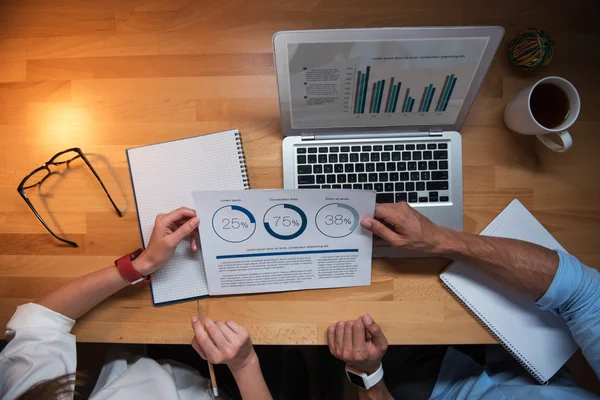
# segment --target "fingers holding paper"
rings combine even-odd
[[[180,207],[180,208],[170,212],[161,216],[160,224],[172,233],[170,239],[174,244],[175,246],[183,239],[191,235],[191,241],[192,249],[196,252],[198,243],[196,240],[197,236],[197,227],[199,222],[195,211],[186,207]],[[159,217],[157,217],[157,222],[159,221]],[[196,231],[196,235],[192,234]]]
[[[375,210],[374,218],[366,218],[361,221],[361,226],[387,242],[392,246],[406,251],[418,254],[428,254],[436,250],[445,239],[445,230],[436,225],[423,215],[405,202],[401,202],[393,204],[377,204]]]
[[[149,275],[163,266],[164,266],[173,254],[180,241],[188,237],[190,238],[191,249],[196,252],[199,247],[199,238],[198,227],[200,222],[194,210],[186,207],[182,207],[165,214],[161,214],[157,215],[148,246],[136,261],[138,272],[144,276]]]

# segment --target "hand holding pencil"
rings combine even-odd
[[[199,318],[192,317],[192,325],[195,335],[192,341],[193,347],[203,359],[209,362],[209,370],[212,366],[210,364],[226,364],[234,374],[248,366],[257,362],[257,357],[253,347],[251,338],[248,332],[245,328],[233,321],[213,321],[199,312]],[[213,381],[213,389],[216,389],[216,383],[213,378],[214,374],[210,374]]]

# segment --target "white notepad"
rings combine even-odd
[[[194,208],[191,191],[206,190],[240,190],[249,189],[240,133],[238,129],[135,148],[126,150],[137,209],[140,230],[144,247],[148,244],[157,214],[166,213],[182,206]],[[200,251],[196,253],[189,251],[189,241],[183,241],[177,248],[174,255],[166,265],[152,275],[151,288],[153,303],[159,305],[196,298],[208,295],[208,290],[202,255]]]
[[[534,301],[502,285],[475,268],[459,263],[454,263],[439,276],[443,282],[456,296],[524,367],[541,383],[547,382],[564,364],[578,348],[572,337],[565,321],[551,312],[539,309]],[[565,250],[521,203],[515,199],[480,233],[483,235],[510,238],[532,242],[550,249]]]

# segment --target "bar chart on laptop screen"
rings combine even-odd
[[[292,44],[288,46],[290,77],[290,96],[292,127],[297,128],[320,128],[337,127],[451,124],[455,122],[487,44],[487,38],[458,38],[454,39],[426,39],[399,41],[315,43]]]
[[[358,71],[353,86],[354,93],[352,105],[352,114],[359,114],[400,113],[419,112],[417,113],[437,112],[435,113],[445,112],[452,95],[457,79],[454,74],[446,75],[444,82],[441,88],[437,87],[432,83],[425,86],[421,95],[418,107],[415,110],[414,105],[418,92],[411,95],[411,88],[403,87],[401,82],[395,81],[396,77],[391,77],[373,82],[369,98],[367,98],[367,92],[369,81],[370,66],[366,66],[366,71]],[[437,100],[433,108],[431,108],[433,100],[436,94],[437,89]],[[399,108],[398,105],[399,99],[402,99]],[[369,106],[366,105],[368,101]]]

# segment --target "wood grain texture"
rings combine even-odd
[[[272,74],[274,70],[272,54],[205,54],[201,55],[193,55],[165,56],[161,55],[143,56],[130,56],[124,64],[122,57],[93,57],[77,58],[28,60],[27,65],[27,80],[51,79],[55,80],[68,79],[76,80],[85,79],[104,79],[160,77],[233,75],[231,76]]]
[[[241,130],[252,188],[282,188],[281,132],[272,54],[272,35],[279,30],[298,29],[423,25],[497,24],[506,27],[506,35],[463,128],[465,231],[480,232],[513,198],[519,198],[568,250],[593,267],[600,267],[600,157],[596,156],[600,146],[600,84],[595,61],[600,60],[600,47],[588,45],[600,39],[592,0],[570,2],[548,0],[542,8],[536,0],[425,0],[417,2],[404,0],[268,0],[264,1],[224,0],[210,4],[189,0],[9,0],[0,5],[0,325],[6,324],[16,307],[69,280],[104,267],[141,245],[125,152],[126,148],[234,128]],[[492,343],[496,342],[439,283],[438,275],[448,263],[444,260],[408,259],[396,260],[378,259],[373,262],[372,285],[363,287],[203,299],[203,308],[213,319],[234,319],[248,327],[256,344],[324,344],[326,327],[335,322],[369,312],[382,326],[391,344]],[[77,322],[74,332],[80,342],[190,343],[190,317],[196,314],[194,302],[154,308],[148,287],[128,289],[118,293]],[[511,97],[525,86],[546,75],[563,75],[579,88],[583,105],[580,117],[572,129],[574,147],[562,155],[548,150],[534,138],[511,133],[503,126],[502,111]],[[75,164],[30,198],[46,215],[53,215],[61,229],[81,246],[75,249],[60,245],[47,234],[15,190],[22,178],[57,152],[74,145],[83,148],[126,216],[118,218],[90,171]],[[533,25],[548,30],[558,46],[552,63],[537,74],[518,72],[506,58],[507,44],[514,34]]]
[[[30,38],[16,38],[6,39],[0,49],[0,54],[15,58],[38,59],[55,59],[85,57],[116,57],[153,55],[157,53],[158,37],[156,33],[142,34],[115,35],[111,34],[88,34],[40,37]]]
[[[25,80],[26,76],[26,61],[17,59],[0,59],[0,82],[17,82]]]
[[[107,34],[113,33],[115,29],[115,12],[101,9],[88,9],[73,7],[20,7],[18,3],[11,7],[3,7],[0,16],[0,38],[20,38],[74,35],[81,33],[90,34],[96,34],[100,33]],[[52,2],[43,2],[48,5]]]

